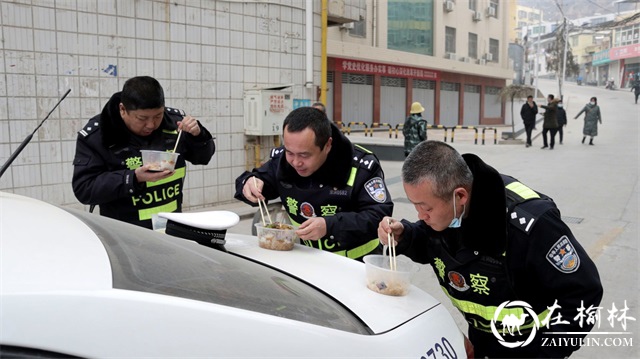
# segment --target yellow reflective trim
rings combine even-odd
[[[348,186],[352,187],[355,181],[356,173],[357,173],[357,169],[356,167],[352,167],[349,179],[348,178],[347,186]]]
[[[371,252],[377,248],[379,244],[379,240],[380,239],[376,238],[358,247],[348,250],[337,251],[332,253],[347,257],[352,259],[359,258]]]
[[[139,220],[147,220],[151,219],[153,215],[162,212],[173,212],[177,210],[177,201],[175,200],[167,204],[151,208],[144,209],[138,210],[139,216]]]
[[[476,315],[487,321],[492,321],[498,306],[486,306],[476,303],[468,301],[460,300],[451,296],[445,287],[441,286],[442,289],[449,298],[454,306],[464,313]],[[497,319],[498,321],[502,321],[505,316],[509,314],[512,314],[518,317],[525,312],[522,308],[503,308]],[[548,314],[548,309],[537,315],[540,323]],[[531,325],[527,325],[519,327],[522,329],[530,328],[533,324],[532,322]]]
[[[174,174],[166,178],[153,182],[147,182],[147,188],[153,187],[165,184],[176,180],[182,178],[184,178],[186,173],[186,167],[182,167],[175,170]]]
[[[371,153],[373,152],[364,147],[360,145],[356,144],[353,145],[356,147],[357,147],[363,151],[367,153]]]
[[[515,193],[524,199],[539,198],[541,197],[534,191],[520,182],[513,182],[505,186],[507,189]]]
[[[177,130],[169,130],[163,129],[162,131],[163,133],[172,134],[176,134],[178,133]]]

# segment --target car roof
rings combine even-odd
[[[1,217],[0,242],[2,249],[0,256],[0,273],[11,273],[11,276],[3,276],[0,289],[3,294],[64,290],[113,289],[113,275],[107,251],[98,236],[83,222],[75,216],[60,208],[34,199],[0,192],[0,213]],[[386,332],[441,304],[427,293],[413,286],[408,295],[401,297],[394,297],[378,294],[366,288],[364,264],[338,255],[297,244],[292,251],[279,252],[260,248],[256,237],[232,233],[232,227],[227,234],[227,251],[277,269],[312,285],[341,303],[359,318],[375,333]]]
[[[3,275],[0,285],[0,291],[5,294],[16,292],[39,292],[49,290],[76,290],[107,289],[112,287],[112,278],[108,255],[103,245],[92,231],[81,221],[62,209],[31,198],[0,192],[0,273],[11,273],[11,275]]]

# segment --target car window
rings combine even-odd
[[[64,208],[91,227],[106,248],[112,267],[114,288],[168,295],[234,307],[360,334],[371,334],[370,329],[341,304],[317,289],[295,278],[269,267],[220,251],[203,246],[191,241],[171,236],[85,212]]]

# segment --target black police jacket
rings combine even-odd
[[[242,195],[242,187],[248,178],[256,176],[265,182],[262,193],[265,198],[270,199],[280,198],[286,212],[296,226],[310,218],[320,216],[326,220],[327,233],[324,238],[314,241],[303,241],[306,245],[340,254],[355,259],[379,249],[379,242],[377,238],[377,227],[382,218],[392,214],[393,204],[384,180],[384,174],[376,156],[371,152],[350,142],[336,126],[332,125],[332,147],[325,163],[313,174],[306,178],[299,176],[286,160],[283,146],[272,150],[271,159],[259,168],[244,173],[236,179],[236,198],[253,206],[257,206]]]
[[[181,211],[184,179],[186,172],[186,160],[194,164],[207,164],[214,154],[215,146],[212,136],[199,122],[201,133],[198,137],[186,133],[182,135],[176,152],[180,153],[172,176],[157,182],[138,183],[134,171],[142,165],[140,150],[173,150],[177,137],[177,122],[182,120],[185,112],[167,107],[160,127],[149,136],[143,137],[131,133],[126,127],[119,113],[120,91],[111,97],[100,114],[91,119],[77,135],[72,184],[75,196],[83,204],[100,206],[100,214],[106,216],[152,229],[152,215],[159,212],[170,212]]]
[[[558,209],[550,198],[527,187],[513,178],[501,175],[475,155],[465,154],[464,158],[474,174],[469,211],[460,228],[435,232],[422,221],[414,223],[403,220],[404,232],[397,249],[419,263],[430,263],[442,288],[469,323],[469,337],[475,348],[476,357],[566,357],[579,348],[579,338],[583,338],[594,325],[579,315],[580,308],[596,308],[601,301],[603,290],[596,266],[562,220]],[[545,345],[551,338],[574,338],[568,345],[552,346]],[[565,335],[557,332],[580,332],[585,334]]]

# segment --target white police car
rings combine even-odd
[[[465,358],[464,337],[445,308],[431,296],[415,287],[405,297],[389,297],[366,289],[364,264],[329,253],[298,245],[289,253],[259,249],[256,237],[227,233],[226,253],[183,239],[141,228],[85,212],[61,208],[26,197],[0,192],[0,357],[171,357],[304,358]]]

